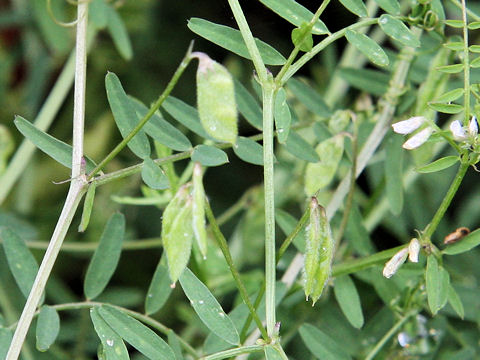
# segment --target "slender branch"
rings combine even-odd
[[[290,67],[293,62],[298,54],[302,43],[307,36],[311,36],[311,30],[327,6],[330,2],[330,0],[323,0],[321,4],[310,21],[308,25],[309,31],[304,33],[303,38],[299,39],[297,44],[292,51],[288,58],[286,62],[282,67],[276,77],[278,79],[282,79],[284,75]]]
[[[85,74],[86,68],[86,52],[88,13],[88,2],[82,1],[78,3],[77,12],[77,33],[76,52],[75,75],[75,101],[80,101],[80,104],[75,104],[73,131],[74,142],[73,143],[72,172],[73,178],[62,212],[60,216],[48,247],[23,310],[7,354],[6,360],[17,360],[20,354],[22,346],[26,336],[36,309],[43,293],[48,279],[59,252],[64,239],[81,198],[84,194],[86,181],[83,177],[79,176],[82,171],[83,135],[84,99],[85,84],[77,84],[77,82],[85,82],[86,78]]]
[[[254,38],[252,34],[238,0],[228,0],[228,2],[232,11],[246,45],[248,51],[252,59],[255,69],[262,84],[266,82],[267,78],[268,72],[264,64],[257,46]]]
[[[463,32],[463,51],[464,57],[463,61],[464,75],[464,113],[465,115],[463,125],[468,126],[470,114],[470,99],[471,95],[470,90],[470,71],[469,52],[468,29],[467,25],[468,25],[466,6],[465,0],[461,0],[462,6]]]
[[[205,211],[206,215],[211,227],[212,232],[219,245],[222,252],[230,270],[241,295],[242,299],[248,308],[252,317],[253,317],[265,340],[268,340],[268,335],[249,298],[248,293],[242,281],[241,280],[239,272],[234,264],[233,259],[229,250],[227,242],[220,229],[216,221],[209,203],[207,200],[205,203],[206,207]]]
[[[274,136],[273,127],[273,110],[275,95],[275,86],[272,78],[270,81],[264,84],[262,88],[263,106],[263,132],[264,136],[263,143],[264,152],[263,156],[264,162],[264,187],[265,209],[265,270],[266,292],[266,317],[267,331],[270,338],[274,335],[274,329],[276,321],[275,310],[275,286],[276,272],[275,249],[275,229],[274,196],[274,167],[273,142]]]
[[[421,243],[426,244],[432,243],[430,239],[439,224],[455,195],[467,171],[469,166],[468,162],[462,161],[456,174],[454,179],[440,205],[431,221],[422,232]]]
[[[395,335],[395,333],[402,327],[405,322],[418,313],[418,311],[412,311],[400,319],[382,338],[370,352],[366,357],[365,360],[370,360],[374,359],[376,355],[390,338]]]
[[[310,60],[330,44],[344,36],[347,30],[352,30],[363,27],[372,25],[377,23],[378,19],[367,19],[369,20],[364,20],[349,26],[332,34],[327,37],[314,47],[310,51],[306,53],[289,68],[285,73],[282,78],[277,78],[277,83],[281,85],[285,84],[292,76]]]
[[[210,355],[201,358],[200,360],[217,360],[226,359],[235,356],[243,354],[247,354],[262,351],[264,346],[260,345],[251,345],[249,346],[244,346],[228,350],[223,351]]]
[[[137,125],[103,160],[96,166],[88,176],[87,180],[91,180],[95,174],[96,174],[106,166],[128,143],[141,129],[161,106],[173,89],[186,68],[192,59],[191,54],[193,43],[189,47],[186,54],[174,74],[164,90],[157,100]]]

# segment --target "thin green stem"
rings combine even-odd
[[[128,143],[142,128],[160,107],[169,95],[177,83],[186,68],[192,59],[191,55],[193,43],[191,44],[188,49],[186,54],[174,74],[164,90],[157,100],[137,125],[103,160],[94,168],[88,176],[87,180],[91,180],[95,174],[96,174],[106,166]]]
[[[262,351],[264,346],[260,345],[250,345],[248,346],[244,346],[228,350],[223,351],[210,355],[200,358],[200,360],[218,360],[225,359],[243,354],[247,354]]]
[[[286,62],[282,67],[276,77],[276,79],[282,79],[285,74],[290,67],[293,62],[300,51],[300,47],[302,43],[307,36],[311,36],[311,30],[327,6],[330,2],[330,0],[323,0],[321,4],[308,24],[310,31],[305,33],[304,35],[298,42],[290,54]]]
[[[74,98],[77,103],[74,107],[73,126],[73,138],[72,175],[74,175],[65,203],[48,247],[33,284],[20,318],[5,360],[17,360],[24,342],[36,309],[38,305],[69,227],[81,198],[86,190],[86,181],[82,175],[83,139],[84,108],[85,106],[86,56],[88,13],[88,2],[79,2],[77,8],[77,28],[75,74],[75,89]]]
[[[274,328],[276,320],[275,311],[275,288],[276,272],[275,249],[275,225],[274,202],[274,166],[273,143],[274,136],[273,115],[273,110],[275,94],[275,85],[272,78],[267,82],[262,86],[263,110],[263,123],[264,173],[265,221],[265,270],[266,292],[266,317],[267,331],[270,338],[274,335]]]
[[[468,29],[466,5],[465,0],[461,0],[462,6],[463,30],[463,44],[464,46],[463,51],[464,57],[463,61],[464,75],[464,106],[465,112],[464,123],[463,121],[464,126],[468,126],[470,115],[470,96],[471,98],[470,89],[470,71],[469,52]]]
[[[115,305],[109,304],[107,305],[114,307],[119,310],[127,314],[148,325],[157,330],[164,335],[168,335],[168,331],[174,331],[161,323],[148,316],[132,310]],[[83,302],[65,303],[63,304],[51,305],[51,307],[58,311],[63,311],[76,310],[87,309],[91,308],[95,306],[101,306],[105,304],[101,302],[89,301],[85,301]],[[190,354],[196,358],[199,358],[199,355],[193,347],[192,347],[184,340],[177,334],[177,336],[183,348]],[[33,316],[38,316],[39,312],[38,310]],[[11,327],[16,325],[14,323]]]
[[[480,16],[476,14],[476,13],[465,7],[459,2],[461,1],[455,0],[450,0],[454,5],[463,10],[464,9],[466,10],[467,14],[471,17],[476,21],[480,21]]]
[[[254,38],[245,17],[238,0],[228,0],[229,4],[239,28],[253,63],[258,76],[262,84],[266,82],[268,78],[268,72],[262,59]]]
[[[469,166],[468,162],[462,160],[454,179],[440,205],[431,221],[422,232],[422,236],[420,241],[424,244],[430,244],[431,240],[430,239],[443,217],[458,189],[467,171]]]
[[[383,263],[390,258],[401,249],[405,248],[405,244],[397,247],[382,251],[366,257],[353,260],[334,265],[332,271],[332,277],[336,277],[353,273],[366,269],[373,266],[379,265]]]
[[[297,223],[293,231],[289,234],[280,247],[276,259],[276,265],[278,263],[292,242],[302,229],[305,225],[309,219],[310,212],[310,208],[307,207],[301,218]],[[252,319],[251,315],[249,315],[241,331],[240,336],[241,341],[245,340],[246,335],[251,323]],[[265,292],[265,282],[263,282],[260,290],[254,302],[254,308],[257,309]]]
[[[417,311],[412,311],[403,317],[387,332],[370,352],[366,357],[365,360],[370,360],[374,359],[377,354],[389,339],[402,327],[404,323],[419,312]]]
[[[206,200],[206,208],[205,210],[206,216],[210,224],[212,232],[222,252],[230,270],[234,279],[243,301],[247,306],[250,312],[251,317],[252,316],[261,332],[265,340],[268,340],[268,335],[249,298],[248,293],[242,281],[241,280],[239,272],[234,264],[233,259],[229,250],[227,242],[220,229],[216,221],[212,211],[209,203]]]
[[[367,19],[369,20],[364,20],[349,26],[332,34],[328,36],[318,44],[309,51],[302,56],[294,63],[293,63],[280,79],[278,76],[276,80],[280,86],[284,84],[301,68],[310,60],[326,47],[335,41],[344,36],[347,30],[352,30],[363,27],[372,25],[377,23],[378,19]]]

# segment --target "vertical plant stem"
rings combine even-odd
[[[458,189],[467,171],[469,166],[468,162],[464,162],[462,161],[454,179],[443,200],[434,216],[429,224],[427,225],[422,234],[422,242],[430,243],[430,238],[436,229],[439,224],[452,200]]]
[[[463,125],[468,126],[470,114],[470,72],[469,53],[469,49],[467,19],[466,4],[465,0],[461,0],[462,6],[463,30],[463,42],[464,46],[463,50],[464,58],[463,62],[464,72],[464,115],[465,115]]]
[[[264,170],[265,216],[265,270],[266,292],[266,315],[267,333],[271,338],[274,333],[274,328],[276,320],[275,311],[275,282],[276,278],[275,239],[274,191],[274,168],[273,145],[274,136],[273,129],[273,111],[275,92],[275,87],[272,78],[270,81],[264,84],[262,93],[263,103],[263,124]]]
[[[246,45],[248,51],[252,59],[255,69],[262,84],[266,82],[267,78],[268,72],[264,64],[259,51],[252,34],[238,0],[228,0],[228,2],[232,11]]]
[[[218,243],[234,279],[243,301],[244,301],[250,312],[250,314],[254,319],[265,340],[268,340],[268,336],[261,321],[256,312],[255,309],[250,300],[246,289],[241,279],[238,271],[233,262],[233,260],[229,250],[227,242],[220,229],[216,221],[212,211],[209,203],[206,200],[206,215],[211,227],[212,232]]]
[[[23,310],[5,360],[17,360],[35,312],[40,300],[64,239],[81,198],[85,191],[85,179],[78,175],[82,173],[83,141],[83,131],[85,99],[85,84],[77,84],[78,81],[86,82],[86,43],[87,37],[86,33],[88,20],[88,1],[79,1],[77,9],[77,32],[75,74],[75,90],[74,99],[83,103],[75,103],[74,110],[73,138],[72,175],[73,179],[61,214],[41,264],[33,285]],[[75,148],[80,146],[80,150]]]

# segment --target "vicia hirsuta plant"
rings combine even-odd
[[[317,357],[337,359],[391,357],[399,351],[406,355],[426,355],[419,341],[434,341],[428,355],[454,348],[419,331],[429,313],[443,319],[442,331],[450,331],[443,310],[448,301],[454,311],[449,317],[466,317],[461,296],[452,284],[456,278],[444,256],[468,252],[480,243],[477,229],[441,250],[435,235],[468,169],[478,163],[478,86],[475,82],[478,46],[470,43],[471,36],[479,27],[479,18],[463,1],[451,0],[451,9],[438,0],[416,2],[341,0],[340,5],[359,18],[357,22],[334,32],[323,13],[336,4],[324,0],[314,14],[294,0],[259,0],[264,6],[292,25],[290,53],[287,57],[254,36],[239,0],[227,0],[239,30],[198,18],[189,19],[188,28],[194,33],[251,62],[255,95],[231,75],[228,68],[191,45],[167,86],[150,107],[126,91],[119,76],[109,71],[105,77],[106,96],[116,125],[123,139],[100,162],[84,154],[86,67],[88,44],[99,30],[108,29],[121,55],[127,59],[133,55],[128,35],[115,7],[105,0],[79,1],[77,5],[73,141],[71,146],[46,133],[45,124],[33,124],[17,115],[14,126],[35,146],[71,170],[68,195],[40,268],[14,226],[0,227],[0,236],[10,270],[27,301],[18,322],[0,323],[0,357],[16,360],[24,345],[26,357],[32,356],[31,344],[25,340],[33,319],[37,318],[36,349],[55,353],[62,322],[58,312],[90,309],[91,330],[97,333],[99,359],[129,359],[126,343],[149,359],[219,359],[260,355],[269,360],[308,357],[297,349],[297,344]],[[128,220],[120,212],[111,213],[87,268],[83,288],[85,300],[47,306],[43,294],[59,252],[69,246],[63,243],[81,199],[85,197],[79,232],[91,232],[91,214],[102,186],[139,173],[142,179],[142,198],[132,201],[158,205],[162,212],[161,239],[153,244],[163,250],[145,298],[145,314],[99,299],[108,287],[123,252],[132,242],[124,241]],[[429,223],[401,230],[385,215],[386,209],[405,219],[404,194],[416,173],[435,173],[456,165],[458,170]],[[210,203],[207,173],[217,166],[228,166],[229,148],[241,161],[263,167],[263,189],[252,188],[222,216],[216,217]],[[341,39],[346,39],[345,54],[354,54],[338,62],[351,67],[333,69],[327,94],[323,94],[296,75],[308,63]],[[196,313],[207,330],[198,333],[193,319],[184,334],[159,322],[155,316],[164,306],[178,283],[191,305],[184,313]],[[196,59],[196,108],[171,95],[183,73]],[[19,149],[0,177],[1,201],[30,159],[26,146]],[[403,245],[379,252],[369,233],[383,218]],[[225,281],[238,290],[240,304],[227,314],[225,301],[218,301],[212,283]],[[248,286],[248,268],[239,260],[244,253],[258,266],[257,255],[248,245],[263,249],[261,286]],[[380,313],[389,315],[365,320],[363,306],[376,313],[375,305],[366,304],[360,281],[373,288],[382,302]],[[347,349],[327,329],[343,321],[345,338],[364,336],[365,345]],[[109,172],[108,166],[125,147],[139,159],[136,164]],[[229,242],[220,226],[245,209],[246,214],[238,224]],[[314,304],[309,324],[294,314],[306,299]],[[354,104],[344,99],[349,85],[368,93]],[[245,138],[239,126],[239,113],[257,134]],[[416,64],[416,59],[428,63],[425,77],[415,80]],[[364,172],[373,195],[354,183]],[[0,293],[0,304],[7,319],[8,301]],[[189,161],[181,174],[173,164],[182,160]],[[365,59],[384,71],[361,68]],[[277,224],[286,237],[278,248]],[[187,333],[202,334],[203,347]],[[449,155],[430,161],[449,145]],[[2,159],[9,157],[10,145],[2,146]],[[461,19],[447,19],[458,8]],[[397,347],[385,346],[397,335]],[[413,167],[402,169],[406,156]],[[297,222],[294,209],[304,211]],[[316,311],[327,319],[322,326]],[[136,246],[146,248],[147,242],[138,241]],[[462,350],[469,348],[459,339]]]

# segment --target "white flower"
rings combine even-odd
[[[427,119],[423,116],[415,116],[405,120],[392,124],[392,129],[393,127],[394,132],[404,135],[412,133],[414,131],[420,127],[426,120]]]
[[[469,133],[472,137],[476,137],[478,133],[478,125],[477,120],[475,116],[473,116],[469,123]]]
[[[383,276],[387,278],[391,278],[406,260],[409,252],[408,247],[405,247],[395,254],[385,265],[383,271]]]
[[[458,141],[462,141],[467,140],[468,137],[466,133],[464,127],[463,129],[462,123],[458,120],[454,120],[450,125],[450,129],[452,133],[454,139]]]
[[[416,263],[418,262],[418,258],[420,249],[420,243],[417,238],[413,238],[410,242],[408,248],[408,253],[409,261]]]
[[[427,127],[413,136],[409,139],[403,144],[403,148],[407,149],[408,150],[416,149],[417,148],[426,142],[432,133],[433,132],[433,128],[429,127]]]

